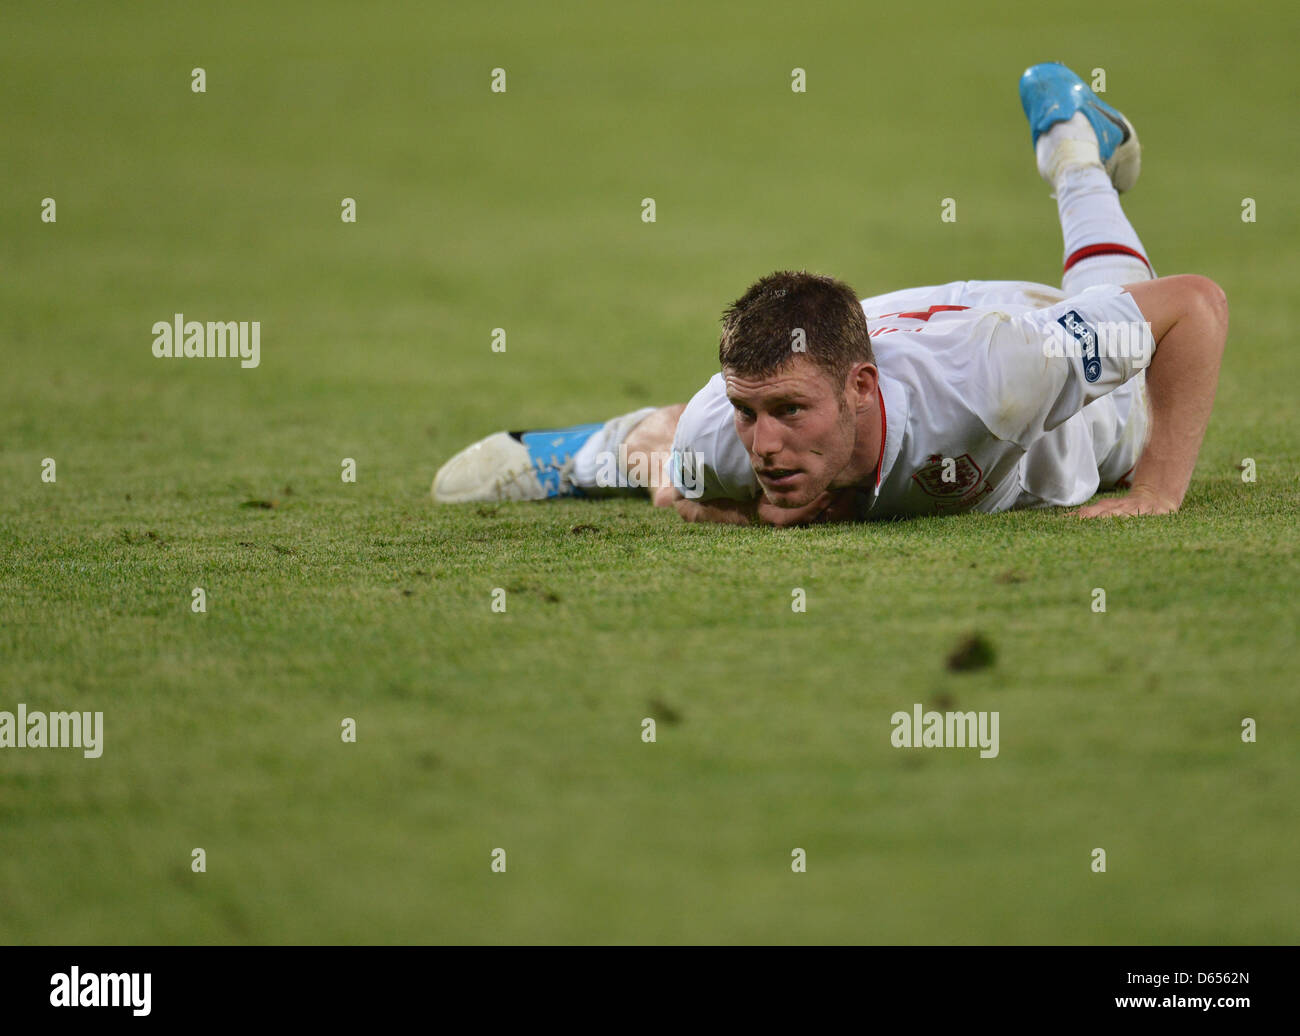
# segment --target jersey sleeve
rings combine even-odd
[[[735,430],[733,407],[726,394],[725,382],[719,372],[691,400],[678,421],[669,466],[674,487],[688,499],[699,500],[719,499],[750,500],[757,494],[758,485],[745,449]]]
[[[1133,298],[1116,285],[1095,286],[1049,307],[1010,314],[991,310],[983,317],[996,322],[974,363],[963,365],[958,390],[994,436],[1025,448],[1094,401],[1128,381],[1148,365],[1156,347],[1150,328]]]

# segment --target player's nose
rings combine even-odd
[[[754,435],[750,449],[754,454],[764,459],[770,459],[781,451],[783,443],[781,423],[770,416],[759,414],[754,423]]]

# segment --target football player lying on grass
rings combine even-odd
[[[1155,278],[1138,236],[1122,211],[1117,194],[1134,186],[1140,169],[1140,145],[1132,124],[1061,64],[1040,64],[1027,70],[1019,83],[1040,173],[1054,187],[1066,250],[1062,289],[1025,282],[967,281],[859,299],[848,285],[828,277],[784,270],[762,278],[724,312],[717,373],[687,404],[640,410],[606,422],[554,430],[495,434],[454,456],[436,475],[432,493],[438,502],[538,499],[649,491],[656,506],[673,506],[685,520],[779,525],[1083,504],[1101,490],[1128,488],[1128,493],[1080,508],[1082,517],[1165,514],[1180,509],[1213,405],[1228,323],[1225,295],[1212,280],[1194,275]]]

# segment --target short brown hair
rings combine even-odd
[[[720,365],[743,377],[765,378],[782,369],[797,355],[795,329],[803,329],[804,355],[826,373],[836,385],[842,387],[853,365],[863,362],[875,363],[863,310],[854,289],[835,278],[805,272],[778,271],[761,278],[724,311],[719,348]]]

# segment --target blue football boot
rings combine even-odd
[[[1122,193],[1134,187],[1140,172],[1141,148],[1135,129],[1124,115],[1098,98],[1083,80],[1063,64],[1052,62],[1035,65],[1026,70],[1020,79],[1019,90],[1023,108],[1030,125],[1033,143],[1037,145],[1040,136],[1055,124],[1071,119],[1076,113],[1082,113],[1094,130],[1102,163],[1117,191]],[[1050,179],[1040,160],[1040,172]]]
[[[586,441],[605,426],[598,422],[561,429],[495,433],[461,451],[444,464],[435,477],[432,487],[433,498],[439,503],[459,503],[477,501],[516,501],[585,496],[584,490],[573,483],[574,457]]]

